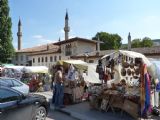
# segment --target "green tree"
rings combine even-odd
[[[100,46],[100,49],[103,50],[115,49],[119,49],[120,48],[122,43],[121,42],[122,38],[117,34],[110,34],[106,32],[99,32],[91,39],[96,40],[98,40],[99,37],[99,40],[103,42]]]
[[[11,18],[9,16],[9,11],[8,0],[0,0],[0,62],[4,63],[8,61],[8,59],[9,59],[13,56],[14,52],[14,48],[12,44],[12,37],[11,26],[12,28]]]
[[[141,39],[134,39],[133,41],[132,39],[131,47],[133,48],[137,48],[141,47]]]
[[[141,47],[152,47],[153,46],[153,42],[149,37],[145,37],[143,39],[142,38]]]

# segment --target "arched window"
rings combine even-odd
[[[40,63],[40,58],[38,58],[38,63]]]
[[[42,62],[44,62],[44,58],[42,56],[41,61]]]
[[[71,49],[71,44],[67,44],[65,47],[65,55],[68,56],[72,54]]]

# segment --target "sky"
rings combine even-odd
[[[75,37],[87,38],[90,39],[95,36],[97,32],[106,32],[119,35],[123,38],[122,43],[127,43],[128,34],[130,31],[132,40],[136,38],[140,38],[149,37],[152,39],[160,39],[160,9],[159,4],[160,6],[160,0],[9,0],[10,14],[12,21],[12,27],[13,45],[17,50],[17,36],[18,26],[17,28],[19,18],[21,19],[22,25],[22,48],[27,48],[49,43],[56,42],[60,39],[64,41],[64,30],[63,32],[64,24],[64,20],[67,8],[69,19],[69,23],[70,29],[69,36],[70,38]]]

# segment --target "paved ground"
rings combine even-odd
[[[50,110],[48,115],[46,119],[47,120],[76,120],[76,119],[63,113],[51,110]]]
[[[66,106],[67,107],[60,110],[61,111],[56,111],[55,112],[54,107],[51,103],[50,109],[51,109],[48,116],[47,120],[77,120],[75,119],[84,120],[134,120],[133,118],[126,113],[124,113],[121,117],[120,112],[118,112],[114,113],[110,111],[108,112],[104,112],[92,109],[91,110],[88,102],[82,102],[82,103]],[[41,92],[36,94],[40,94],[46,96],[47,100],[50,101],[52,97],[52,92],[50,91],[46,92]],[[147,119],[150,120],[160,120],[160,116],[156,116],[158,117],[154,117],[151,119]]]
[[[105,112],[100,111],[93,109],[91,109],[88,102],[85,102],[81,103],[73,105],[67,106],[67,107],[62,109],[64,112],[72,114],[70,115],[76,118],[79,118],[81,120],[133,120],[133,118],[127,114],[125,113],[122,115],[120,115],[120,111],[118,111],[115,113],[111,112],[113,111]]]

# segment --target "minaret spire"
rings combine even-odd
[[[66,9],[65,21],[65,25],[64,29],[65,35],[65,40],[68,40],[69,38],[69,32],[70,30],[68,22],[69,21],[68,12]]]
[[[129,31],[128,38],[128,50],[131,51],[131,36]]]
[[[98,34],[98,38],[97,47],[97,52],[100,52],[100,39]]]
[[[19,17],[18,28],[17,36],[18,38],[18,50],[21,50],[22,46],[21,44],[22,42],[22,26],[20,18]]]

